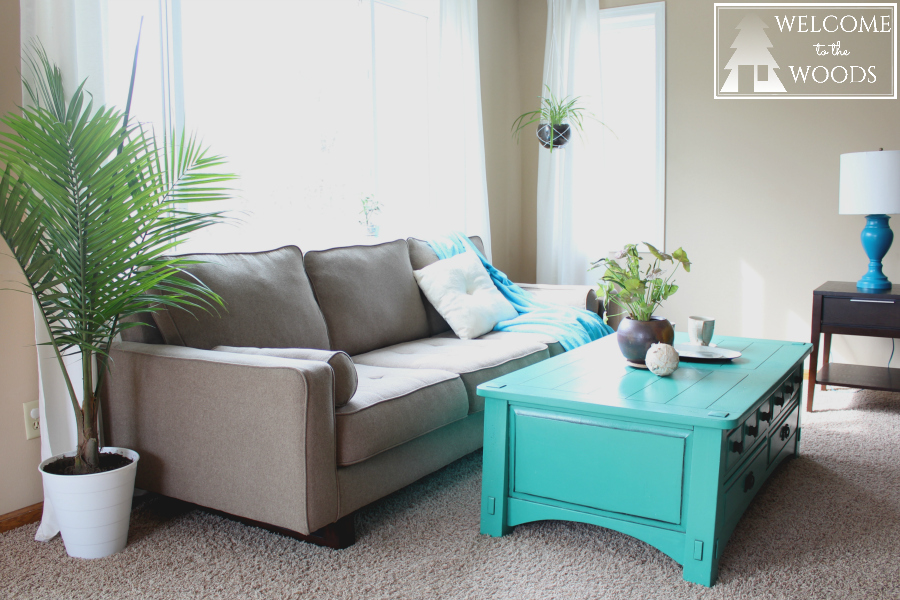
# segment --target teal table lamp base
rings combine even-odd
[[[882,260],[891,246],[893,239],[893,233],[888,224],[889,218],[886,214],[871,214],[866,216],[867,222],[860,236],[863,247],[870,260],[867,273],[857,282],[858,290],[875,291],[891,290],[892,284],[883,273],[882,266]]]

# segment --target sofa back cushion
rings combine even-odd
[[[226,305],[209,311],[172,309],[154,313],[153,318],[166,343],[210,350],[217,346],[241,346],[275,348],[304,348],[329,349],[328,333],[324,318],[317,304],[304,268],[302,252],[294,245],[274,250],[254,253],[206,254],[183,255],[185,258],[204,261],[184,269],[221,296]]]
[[[428,323],[418,287],[413,275],[407,243],[404,239],[373,246],[355,246],[308,252],[304,258],[306,269],[328,327],[332,349],[347,352],[351,356],[392,345],[429,336]]]
[[[413,238],[408,239],[410,259],[413,270],[417,271],[440,260],[426,241]],[[434,307],[422,292],[421,299],[425,307],[430,334],[435,335],[452,330],[450,326]],[[479,236],[471,236],[469,238],[480,252],[485,255],[483,242]]]
[[[120,323],[127,328],[121,330],[121,335],[122,341],[152,344],[165,344],[165,341],[155,324],[153,316],[151,312],[143,312],[129,317],[121,318]],[[141,323],[144,325],[130,326],[131,323]]]

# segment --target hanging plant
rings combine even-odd
[[[586,114],[586,109],[579,105],[580,97],[567,97],[560,99],[553,94],[549,87],[545,85],[546,95],[541,97],[541,107],[537,110],[524,113],[515,120],[512,126],[513,134],[517,140],[522,129],[533,123],[538,123],[537,136],[542,146],[552,152],[554,148],[562,147],[569,141],[572,129],[583,132],[583,119]]]

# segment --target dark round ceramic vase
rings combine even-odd
[[[563,147],[568,142],[571,134],[571,129],[569,124],[558,124],[552,126],[552,136],[553,148]],[[541,144],[545,148],[551,148],[551,126],[548,124],[541,124],[537,130],[537,135]]]
[[[626,316],[620,323],[617,330],[617,342],[624,357],[628,360],[640,364],[644,364],[647,351],[653,343],[659,343],[672,344],[674,340],[674,330],[671,324],[667,319],[660,317],[651,317],[651,321],[643,321],[635,320]]]

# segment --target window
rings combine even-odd
[[[110,3],[111,56],[119,57],[109,65],[108,97],[115,105],[124,106],[139,15],[145,16],[132,113],[160,130],[174,126],[197,132],[214,153],[227,157],[227,169],[240,174],[238,199],[229,205],[241,222],[239,229],[222,225],[198,233],[182,249],[193,251],[247,251],[297,243],[305,250],[428,234],[435,164],[433,131],[438,64],[439,0],[335,0],[308,2],[273,0],[252,3],[241,0],[140,0]],[[381,202],[381,239],[365,238],[360,214],[362,197],[372,194]]]
[[[432,149],[431,120],[436,117],[432,99],[437,95],[438,17],[438,0],[376,0],[374,4],[372,65],[374,78],[375,168],[377,197],[386,199],[382,221],[385,225],[385,233],[396,237],[403,236],[405,231],[416,231],[415,218],[423,209],[433,212],[435,202],[430,198]]]
[[[604,131],[600,167],[603,187],[600,191],[603,215],[602,222],[613,224],[604,234],[602,253],[619,249],[627,243],[645,241],[664,249],[665,221],[665,10],[663,2],[600,10],[601,120],[610,128]]]

